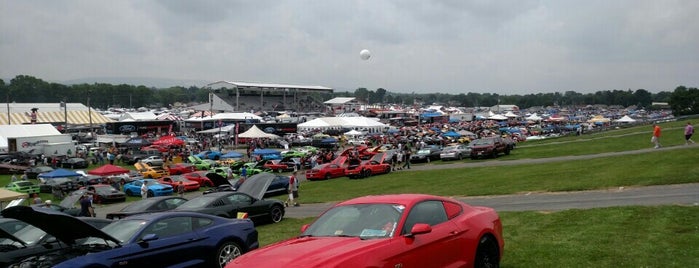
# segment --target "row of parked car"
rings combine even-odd
[[[233,259],[258,247],[256,224],[281,221],[285,213],[284,203],[275,199],[265,199],[269,192],[270,186],[279,181],[288,181],[288,177],[271,173],[261,173],[249,178],[235,190],[217,190],[189,199],[170,195],[149,198],[131,203],[120,211],[106,215],[107,220],[76,217],[80,211],[67,203],[75,203],[85,192],[76,191],[59,205],[46,203],[30,206],[15,206],[3,210],[0,220],[0,247],[4,253],[0,255],[0,267],[108,267],[125,265],[137,267],[154,266],[158,267],[175,266],[186,266],[223,267]],[[209,173],[209,179],[218,183],[232,183],[214,173]],[[151,178],[131,182],[151,182]],[[245,215],[244,219],[237,219],[241,213]],[[142,250],[145,246],[150,250]]]

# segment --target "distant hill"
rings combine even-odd
[[[142,85],[148,87],[163,88],[167,88],[176,86],[189,87],[191,86],[202,87],[214,81],[210,81],[187,79],[150,78],[146,77],[95,77],[93,78],[85,78],[69,80],[58,82],[59,83],[67,85],[80,84],[86,84],[103,83],[116,85],[123,84],[138,86]]]

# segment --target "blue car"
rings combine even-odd
[[[160,184],[157,180],[151,179],[142,179],[138,180],[135,180],[131,182],[124,184],[123,190],[126,195],[133,196],[141,196],[140,192],[141,187],[144,182],[148,189],[147,197],[160,196],[167,196],[173,194],[173,189],[170,185]]]
[[[223,154],[221,152],[217,151],[203,151],[198,154],[195,155],[201,159],[219,160]]]
[[[259,247],[258,234],[252,222],[248,219],[229,219],[211,215],[189,212],[161,212],[136,215],[115,221],[100,229],[71,216],[48,210],[41,210],[26,206],[16,206],[2,210],[2,216],[27,222],[41,229],[67,245],[55,251],[21,260],[17,267],[180,267],[212,267],[223,268],[228,262],[249,251]]]

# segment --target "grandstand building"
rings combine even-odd
[[[205,88],[211,89],[210,102],[194,107],[197,110],[209,110],[213,112],[243,112],[274,111],[319,112],[324,111],[325,107],[323,101],[329,94],[333,93],[333,89],[328,87],[296,85],[241,82],[223,81],[207,84]]]

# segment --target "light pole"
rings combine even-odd
[[[89,122],[90,134],[90,138],[94,140],[94,136],[92,122],[91,109],[90,104],[91,90],[88,89],[87,94],[87,103]]]

